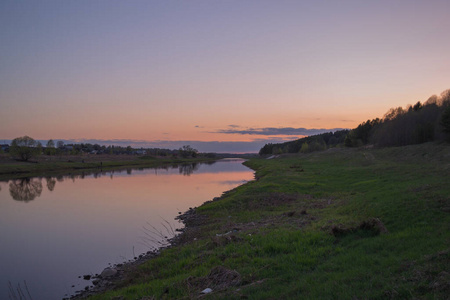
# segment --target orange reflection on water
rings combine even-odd
[[[182,226],[175,218],[178,214],[203,203],[253,178],[253,172],[237,162],[219,162],[213,165],[200,165],[152,170],[132,170],[120,172],[99,172],[95,174],[50,178],[38,178],[22,181],[13,181],[0,183],[0,237],[2,244],[0,259],[3,263],[0,280],[15,282],[26,280],[29,287],[41,299],[57,298],[47,293],[60,293],[61,296],[76,285],[75,289],[84,288],[85,282],[76,282],[79,275],[99,272],[110,263],[119,263],[159,246],[162,238],[172,236],[177,228]],[[39,289],[46,289],[42,294],[35,291]]]

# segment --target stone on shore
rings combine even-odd
[[[102,272],[99,277],[104,278],[106,278],[111,277],[116,275],[118,271],[116,270],[118,269],[108,267],[106,268],[102,271]]]

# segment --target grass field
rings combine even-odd
[[[213,292],[201,297],[205,299],[448,299],[450,289],[450,145],[424,144],[423,145],[380,149],[333,149],[317,153],[283,156],[273,159],[253,159],[246,163],[256,171],[256,179],[225,194],[218,200],[209,202],[196,209],[187,220],[188,229],[181,237],[178,245],[164,251],[156,258],[146,262],[132,272],[117,290],[94,296],[90,299],[185,299],[198,298],[202,289],[211,288]]]

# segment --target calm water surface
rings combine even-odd
[[[31,179],[0,182],[0,299],[10,299],[9,285],[15,289],[19,286],[26,293],[25,282],[33,299],[62,299],[91,284],[78,276],[99,273],[110,264],[120,263],[157,247],[155,231],[157,230],[169,236],[171,231],[183,226],[173,218],[191,207],[197,206],[253,178],[253,172],[241,164],[242,160],[218,161],[213,164],[202,164],[170,167],[165,169],[147,169],[101,172],[82,175]]]

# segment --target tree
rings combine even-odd
[[[199,151],[193,148],[189,145],[186,145],[179,149],[179,151],[180,155],[185,158],[190,157],[188,156],[195,157],[196,157],[198,152]]]
[[[413,107],[413,110],[416,111],[420,110],[423,106],[419,100]]]
[[[380,124],[380,119],[377,118],[372,120],[367,120],[367,121],[360,124],[354,129],[352,129],[349,138],[351,138],[351,145],[356,146],[359,144],[368,144],[371,136],[373,134],[374,128]]]
[[[387,121],[392,120],[396,118],[397,118],[405,113],[405,111],[402,107],[398,107],[396,108],[391,108],[384,116],[383,121]]]
[[[56,154],[55,143],[51,138],[47,143],[46,145],[45,154],[48,155],[54,155]]]
[[[444,111],[442,115],[440,123],[443,127],[443,131],[448,134],[450,134],[450,106],[448,106]]]
[[[41,142],[37,142],[36,148],[38,149],[36,150],[38,155],[41,155],[42,153],[43,147]]]
[[[11,144],[10,151],[11,155],[20,159],[24,161],[28,161],[31,158],[38,155],[39,150],[37,147],[37,142],[32,138],[28,136],[22,136],[24,137],[19,137],[14,139]]]
[[[47,142],[46,147],[49,148],[54,148],[55,146],[55,142],[51,139]]]
[[[352,131],[350,131],[345,138],[344,143],[345,147],[353,147],[352,132]]]
[[[300,151],[302,153],[306,153],[310,152],[308,143],[305,141],[302,145]]]

